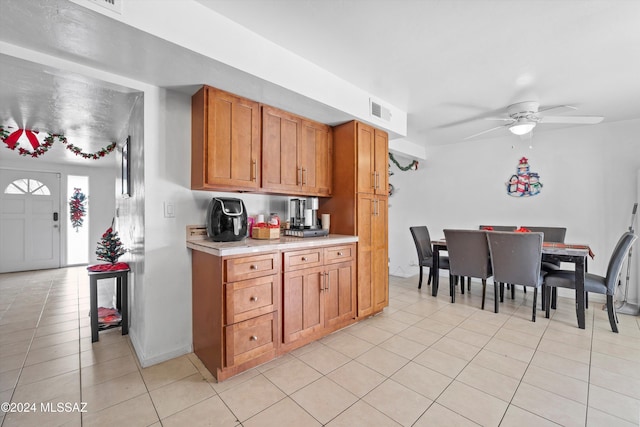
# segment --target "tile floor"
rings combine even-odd
[[[444,293],[433,299],[429,286],[417,291],[417,279],[390,278],[390,306],[382,313],[219,384],[210,375],[192,353],[142,370],[127,339],[118,329],[102,332],[98,343],[90,343],[88,279],[82,267],[0,275],[0,402],[36,403],[36,413],[0,413],[2,426],[51,426],[64,425],[105,426],[315,426],[473,426],[638,426],[640,422],[640,326],[638,317],[620,316],[620,334],[612,333],[599,303],[588,310],[586,331],[577,329],[571,300],[560,298],[558,309],[549,321],[540,313],[536,324],[529,321],[531,294],[518,291],[515,300],[506,299],[499,314],[480,310],[480,284],[473,282],[471,294],[460,295],[452,306]],[[41,402],[87,403],[86,412],[42,412]],[[488,307],[492,307],[492,292],[488,292]]]

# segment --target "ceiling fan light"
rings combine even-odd
[[[515,123],[510,126],[509,125],[509,129],[513,134],[518,135],[523,135],[528,133],[536,126],[536,122],[526,121],[520,121],[520,120]]]

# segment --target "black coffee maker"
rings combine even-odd
[[[239,241],[247,237],[247,216],[246,209],[242,200],[235,198],[213,198],[210,202],[208,207],[206,219],[206,225],[208,237],[217,242],[222,242]]]

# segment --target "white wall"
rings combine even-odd
[[[287,197],[240,193],[219,193],[190,190],[191,121],[191,97],[182,93],[154,88],[145,91],[144,102],[144,153],[137,148],[132,149],[136,156],[144,155],[144,178],[140,179],[140,167],[135,166],[133,198],[124,200],[120,203],[144,203],[143,207],[131,206],[129,210],[131,234],[144,248],[141,255],[135,258],[131,334],[133,343],[142,365],[147,366],[191,351],[192,345],[191,322],[191,252],[186,247],[186,225],[204,224],[207,206],[213,195],[242,198],[250,214],[277,212],[284,215]],[[171,202],[175,208],[175,218],[164,218],[164,202]],[[133,137],[134,145],[143,142],[137,137]],[[140,165],[139,160],[133,159],[133,165]],[[133,121],[140,122],[138,118],[132,116]]]
[[[477,228],[479,224],[567,226],[566,242],[588,243],[596,254],[595,260],[589,260],[589,272],[604,275],[611,252],[620,235],[628,229],[631,209],[639,194],[637,174],[640,167],[640,141],[636,138],[640,130],[640,120],[628,121],[539,132],[533,136],[533,149],[528,149],[528,142],[511,135],[495,139],[471,141],[458,144],[429,147],[426,161],[420,163],[419,171],[401,172],[392,164],[393,175],[390,180],[397,190],[390,200],[389,220],[390,252],[390,274],[407,277],[418,273],[418,268],[410,266],[410,262],[416,260],[415,248],[408,227],[414,225],[428,225],[432,238],[443,237],[443,228]],[[521,156],[528,157],[531,171],[538,172],[544,187],[539,195],[527,198],[517,198],[506,195],[505,183],[515,170]],[[637,267],[633,273],[634,290],[639,288]]]
[[[68,211],[68,199],[66,192],[68,175],[83,175],[89,177],[88,223],[89,229],[89,262],[94,263],[98,262],[95,251],[103,233],[110,226],[115,210],[114,196],[116,171],[112,168],[96,167],[99,160],[86,160],[86,166],[79,166],[68,164],[57,164],[46,161],[46,155],[36,159],[19,156],[17,152],[10,151],[4,147],[0,147],[3,151],[0,160],[0,167],[14,169],[33,171],[54,172],[61,173],[61,230],[61,236],[66,236],[69,224],[68,215],[64,213]],[[61,239],[61,265],[67,265],[65,239]],[[60,146],[51,149],[65,149]]]

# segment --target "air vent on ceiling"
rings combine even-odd
[[[113,12],[122,15],[122,6],[123,0],[71,0],[77,4],[85,6],[86,5],[95,5],[103,7]]]
[[[375,117],[379,118],[386,121],[391,121],[391,112],[388,107],[383,106],[380,102],[370,99],[370,114]]]

